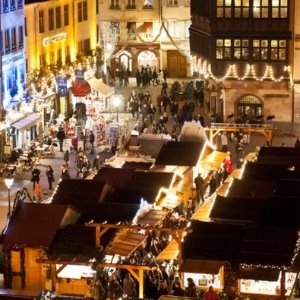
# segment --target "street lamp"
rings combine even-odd
[[[8,190],[8,217],[12,216],[11,215],[11,210],[10,191],[14,181],[14,178],[12,176],[8,176],[10,177],[5,178],[5,184]]]
[[[119,107],[121,103],[121,95],[114,95],[112,101],[112,103],[116,110],[117,116],[117,123],[119,120],[118,115]]]

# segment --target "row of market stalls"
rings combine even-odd
[[[72,180],[59,182],[51,204],[21,204],[14,213],[11,223],[3,237],[6,260],[5,287],[17,289],[40,290],[46,287],[62,294],[85,295],[88,289],[88,279],[94,275],[92,266],[96,264],[109,270],[126,269],[139,282],[139,298],[144,296],[144,272],[153,269],[153,265],[139,265],[122,262],[144,243],[151,231],[167,231],[172,237],[165,249],[157,255],[156,260],[177,260],[182,278],[192,277],[199,289],[205,289],[211,285],[229,295],[263,295],[270,298],[289,296],[294,287],[299,270],[299,209],[297,185],[298,180],[299,152],[296,148],[261,148],[256,162],[247,162],[239,172],[235,172],[193,216],[190,224],[175,228],[163,226],[164,221],[170,209],[174,209],[191,197],[194,174],[200,171],[206,176],[220,165],[226,154],[214,151],[210,143],[196,135],[198,140],[188,141],[190,135],[183,134],[180,142],[171,141],[164,143],[153,161],[124,161],[119,168],[102,168],[92,180]],[[105,260],[96,260],[95,249],[105,249]],[[37,233],[37,226],[44,235]]]

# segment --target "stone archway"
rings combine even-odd
[[[237,122],[240,123],[262,123],[263,119],[262,114],[263,116],[263,103],[261,99],[254,95],[245,95],[243,96],[237,100],[236,104],[236,108]]]
[[[138,54],[137,60],[138,66],[139,68],[143,66],[144,67],[149,66],[152,68],[156,67],[157,69],[158,67],[158,60],[155,53],[151,51],[147,50],[144,50]]]
[[[119,56],[119,62],[120,66],[125,66],[125,69],[129,69],[127,70],[132,71],[132,55],[131,53],[127,51],[123,51]]]

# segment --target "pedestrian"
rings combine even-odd
[[[232,172],[232,166],[233,162],[232,161],[230,152],[227,152],[227,155],[224,161],[224,168],[225,172],[224,177],[224,181]]]
[[[35,166],[34,167],[32,171],[32,174],[31,181],[33,184],[33,190],[35,190],[35,188],[36,184],[40,182],[40,173],[41,173],[39,169]]]
[[[202,203],[204,203],[204,180],[199,172],[197,176],[194,180],[194,182],[196,190],[197,203],[199,204],[201,199]]]
[[[204,296],[204,300],[219,300],[219,298],[217,294],[213,289],[213,286],[209,286],[209,288],[207,292],[206,292]]]
[[[125,278],[123,282],[123,289],[125,293],[125,298],[135,298],[136,294],[136,285],[133,279],[130,274],[131,273],[126,273]]]
[[[97,154],[93,161],[93,169],[94,171],[98,171],[102,166],[103,165],[103,161],[100,159],[100,155],[98,154]]]
[[[245,142],[243,138],[239,140],[236,145],[236,153],[237,161],[236,159],[237,164],[237,168],[241,168],[243,158],[244,154]]]
[[[186,297],[197,297],[196,286],[193,279],[189,277],[188,279],[187,277],[187,280],[188,286],[186,287],[185,294]]]
[[[172,295],[175,296],[183,297],[184,295],[184,291],[181,285],[180,278],[177,276],[176,275],[174,282],[172,286]]]
[[[48,180],[49,190],[52,190],[52,185],[55,180],[54,177],[54,172],[51,166],[52,165],[48,165],[46,169],[46,175]]]
[[[93,133],[93,132],[92,130],[89,136],[89,141],[91,145],[91,154],[94,154],[94,145],[95,137]]]
[[[167,80],[168,72],[166,66],[163,70],[163,79],[165,83]]]
[[[64,156],[64,160],[67,167],[69,166],[69,150],[66,150]]]
[[[223,152],[227,152],[228,150],[228,141],[226,132],[222,132],[221,137],[221,146],[222,144],[221,151]]]
[[[188,222],[189,220],[190,222],[192,215],[193,215],[195,211],[195,207],[194,203],[192,199],[189,199],[187,204],[185,216]]]
[[[37,182],[35,186],[34,193],[34,200],[40,202],[42,199],[42,195],[41,186],[39,182]]]
[[[57,134],[57,138],[59,142],[60,150],[60,152],[63,152],[63,142],[66,137],[65,134],[63,127],[60,126],[58,131]]]
[[[62,165],[61,168],[61,179],[64,180],[69,180],[70,178],[69,171],[66,165]]]

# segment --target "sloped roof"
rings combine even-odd
[[[291,228],[266,227],[254,226],[247,226],[235,224],[207,223],[196,221],[192,221],[192,233],[187,235],[183,244],[183,260],[188,259],[208,260],[227,261],[242,264],[284,266],[290,266],[294,253],[295,246],[297,241],[297,228]],[[195,243],[195,241],[201,241],[201,243]]]
[[[109,168],[105,167],[100,169],[97,174],[94,178],[93,180],[96,181],[101,181],[106,182],[110,184],[114,187],[123,188],[121,187],[126,187],[133,174],[134,170],[133,169],[113,168]]]
[[[192,121],[190,122],[185,122],[182,127],[180,134],[180,141],[203,142],[207,141],[207,136],[205,130],[201,125],[200,122]]]
[[[201,152],[206,142],[182,142],[170,141],[164,145],[158,155],[156,161],[156,165],[168,165],[189,166],[196,166],[199,160]]]
[[[80,214],[69,206],[65,205],[22,203],[18,208],[13,216],[10,224],[8,227],[6,232],[3,237],[3,242],[4,246],[12,245],[13,246],[22,246],[24,245],[32,247],[49,247],[54,239],[59,228],[61,228],[67,225],[71,222],[76,222]]]
[[[105,183],[93,180],[84,180],[72,179],[70,180],[64,180],[60,182],[56,191],[53,196],[52,203],[57,204],[63,204],[72,205],[80,209],[80,210],[89,205],[94,205],[99,202]]]
[[[122,167],[122,169],[126,169],[141,170],[149,170],[153,164],[152,162],[128,162],[126,161]]]
[[[261,147],[260,151],[259,151],[257,159],[257,163],[262,163],[275,165],[277,164],[281,165],[290,164],[299,165],[300,163],[300,148],[290,147]]]

